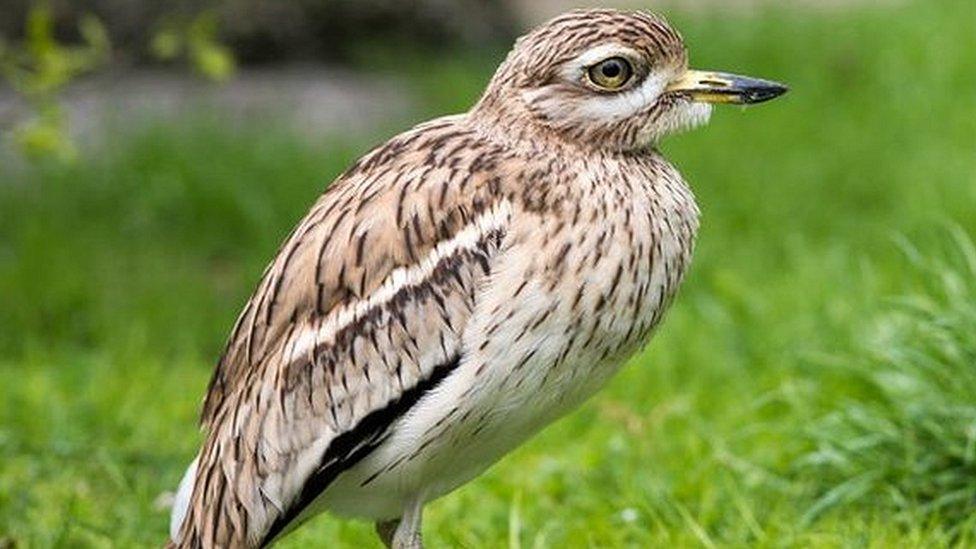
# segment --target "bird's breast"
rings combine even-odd
[[[458,416],[466,418],[448,438],[473,456],[499,456],[548,423],[566,413],[596,392],[649,337],[664,315],[687,269],[698,224],[698,210],[690,192],[676,171],[665,165],[648,174],[635,169],[612,171],[595,185],[579,185],[587,191],[558,211],[531,212],[526,209],[516,215],[507,250],[483,295],[465,337],[468,354],[463,371],[453,380],[457,394],[466,395]]]
[[[517,209],[501,255],[495,261],[490,283],[482,289],[464,336],[464,358],[461,365],[397,425],[389,440],[336,486],[334,509],[380,508],[378,503],[392,493],[424,492],[431,497],[448,492],[474,476],[550,422],[569,411],[597,391],[647,338],[661,319],[688,266],[699,215],[690,193],[675,171],[655,173],[655,178],[621,180],[618,188],[611,183],[558,212]]]
[[[668,165],[650,174],[637,172],[619,176],[621,180],[597,190],[584,200],[584,211],[576,217],[599,219],[596,224],[579,224],[566,230],[565,243],[570,243],[570,251],[562,260],[567,267],[550,271],[548,275],[556,284],[553,298],[558,299],[565,312],[566,329],[583,342],[577,343],[579,354],[593,365],[581,364],[583,368],[609,363],[618,364],[635,350],[661,321],[688,267],[698,226],[698,211],[693,197],[678,173]]]

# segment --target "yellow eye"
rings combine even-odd
[[[588,75],[591,82],[598,87],[607,90],[616,90],[621,88],[629,82],[633,74],[633,69],[629,61],[622,57],[612,57],[596,64],[589,68]]]

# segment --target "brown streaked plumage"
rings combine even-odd
[[[330,186],[286,241],[238,320],[212,380],[203,409],[204,446],[184,478],[174,506],[170,544],[180,547],[255,547],[271,543],[320,510],[376,520],[383,540],[395,547],[419,547],[422,504],[459,487],[538,430],[592,395],[649,336],[666,310],[690,261],[698,214],[692,194],[677,171],[654,147],[663,136],[706,122],[712,102],[750,103],[769,99],[785,91],[777,84],[724,74],[689,71],[683,40],[664,20],[651,14],[595,10],[567,13],[521,38],[471,112],[422,124],[370,152]]]

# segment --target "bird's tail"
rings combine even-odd
[[[180,531],[187,514],[195,480],[199,456],[197,456],[188,467],[180,483],[176,494],[173,501],[173,505],[171,513],[169,539],[166,545],[167,549],[176,548],[180,535]]]

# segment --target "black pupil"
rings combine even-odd
[[[608,78],[614,78],[618,77],[622,73],[623,69],[618,61],[608,61],[602,66],[601,71],[603,75]]]

